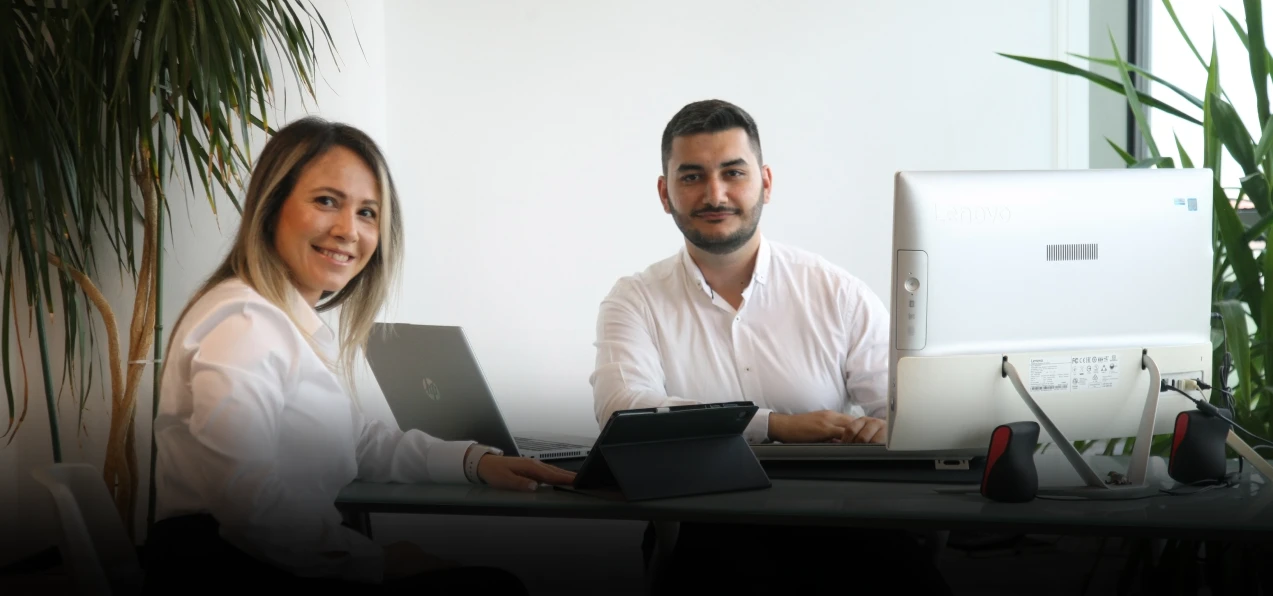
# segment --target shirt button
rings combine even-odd
[[[745,370],[748,372],[750,372],[750,367],[746,367]]]

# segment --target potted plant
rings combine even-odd
[[[1273,269],[1273,259],[1266,259],[1263,239],[1273,221],[1273,202],[1269,178],[1273,169],[1273,128],[1269,116],[1268,83],[1273,62],[1264,43],[1261,0],[1245,0],[1245,23],[1226,11],[1227,20],[1249,51],[1235,66],[1251,71],[1257,105],[1248,122],[1261,132],[1254,136],[1228,99],[1219,81],[1220,62],[1213,39],[1209,58],[1203,58],[1179,21],[1169,0],[1162,0],[1178,31],[1208,74],[1206,86],[1196,95],[1124,60],[1111,36],[1115,59],[1107,60],[1073,54],[1078,58],[1119,69],[1119,81],[1060,61],[1005,54],[1000,55],[1038,67],[1085,78],[1125,97],[1150,156],[1138,160],[1111,140],[1105,139],[1130,167],[1201,167],[1213,170],[1214,242],[1212,297],[1214,310],[1224,322],[1214,335],[1213,380],[1225,376],[1232,393],[1235,421],[1249,432],[1244,438],[1255,444],[1260,442],[1252,437],[1268,438],[1273,430],[1273,390],[1266,375],[1273,374],[1273,349],[1269,349],[1269,339],[1273,337],[1273,288],[1266,294],[1264,280]],[[1190,156],[1178,139],[1153,139],[1147,117],[1151,108],[1167,112],[1203,128],[1204,145],[1201,156]],[[1130,80],[1133,72],[1162,84],[1187,105],[1184,111],[1135,88]],[[1242,170],[1240,187],[1232,197],[1222,185],[1221,150],[1227,151]],[[1226,396],[1221,391],[1212,391],[1211,402],[1227,406]],[[1226,337],[1232,366],[1230,374],[1224,375]]]
[[[130,533],[139,478],[134,424],[136,397],[150,348],[157,362],[162,354],[160,305],[163,220],[170,196],[165,180],[182,173],[195,190],[197,178],[215,215],[214,190],[223,189],[234,203],[249,162],[251,130],[271,131],[266,111],[278,81],[267,52],[272,49],[312,98],[317,59],[315,40],[331,38],[325,22],[310,3],[297,0],[244,0],[233,2],[182,0],[11,0],[0,11],[0,191],[4,198],[3,222],[10,231],[1,265],[3,379],[9,417],[5,432],[11,442],[24,419],[28,400],[14,391],[26,366],[11,370],[13,347],[22,363],[28,357],[20,342],[10,347],[10,325],[17,325],[19,304],[25,305],[34,324],[55,463],[62,459],[54,384],[69,384],[83,409],[94,380],[92,353],[99,349],[91,316],[100,316],[107,332],[110,426],[103,468],[104,480]],[[95,283],[100,252],[106,251],[137,287],[134,309],[125,331]],[[64,334],[64,352],[52,355],[48,348],[49,321]],[[52,374],[60,358],[61,380]],[[158,401],[158,365],[153,380]]]
[[[1118,69],[1118,80],[1060,61],[1005,54],[1007,58],[1068,75],[1081,77],[1125,97],[1149,156],[1139,160],[1110,139],[1106,139],[1129,167],[1199,167],[1212,169],[1214,211],[1212,305],[1223,324],[1213,331],[1214,352],[1211,378],[1227,384],[1231,393],[1213,389],[1210,401],[1220,407],[1232,407],[1238,434],[1258,450],[1273,434],[1273,304],[1273,287],[1264,283],[1273,273],[1273,260],[1265,249],[1265,239],[1273,220],[1270,178],[1273,173],[1273,121],[1270,117],[1268,85],[1273,62],[1264,40],[1262,0],[1244,0],[1242,20],[1224,10],[1228,24],[1246,48],[1246,55],[1226,59],[1227,67],[1249,70],[1255,93],[1255,110],[1242,118],[1219,83],[1220,63],[1213,32],[1210,54],[1204,58],[1182,25],[1170,0],[1161,0],[1176,29],[1207,74],[1205,88],[1188,91],[1124,60],[1111,34],[1113,61],[1072,54],[1076,58]],[[1194,593],[1202,582],[1219,591],[1222,584],[1244,593],[1254,587],[1256,569],[1246,563],[1266,559],[1270,550],[1260,545],[1227,545],[1209,541],[1173,540],[1154,545],[1144,540],[1129,542],[1129,555],[1119,586],[1125,591],[1138,577],[1144,591]],[[1177,137],[1155,140],[1147,122],[1151,110],[1161,110],[1202,128],[1202,155],[1189,155]],[[1132,82],[1132,72],[1163,85],[1183,110],[1136,88]],[[1241,170],[1240,184],[1230,194],[1222,184],[1222,150],[1228,153]],[[1168,449],[1170,434],[1155,437],[1155,452],[1162,454]]]

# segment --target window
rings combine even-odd
[[[1242,0],[1178,0],[1171,3],[1178,19],[1203,61],[1209,62],[1213,40],[1218,57],[1221,87],[1253,138],[1258,141],[1261,132],[1255,111],[1256,103],[1247,51],[1225,12],[1229,12],[1245,30],[1245,13]],[[1207,69],[1186,42],[1162,1],[1154,0],[1138,4],[1149,23],[1147,43],[1143,45],[1148,55],[1147,70],[1202,100],[1207,80]],[[1180,155],[1176,145],[1176,137],[1197,168],[1202,164],[1203,138],[1201,126],[1154,108],[1149,115],[1150,129],[1161,155],[1173,157],[1179,167]],[[1145,87],[1152,96],[1202,120],[1202,111],[1163,84],[1147,80]],[[1231,197],[1237,197],[1243,172],[1227,151],[1222,149],[1220,164],[1221,183]],[[1266,45],[1273,20],[1266,9],[1264,14]],[[1251,207],[1245,199],[1239,209]],[[1242,214],[1249,225],[1251,214]]]

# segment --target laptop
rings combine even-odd
[[[461,327],[420,325],[397,323],[375,323],[368,345],[367,360],[401,429],[418,429],[441,440],[472,440],[501,449],[507,455],[543,460],[566,460],[587,457],[595,440],[573,435],[541,433],[510,433]]]
[[[766,443],[753,445],[753,452],[761,462],[770,478],[781,479],[905,482],[951,484],[979,484],[984,470],[986,450],[891,451],[883,444],[855,443]]]
[[[903,462],[908,461],[932,462],[933,469],[968,469],[969,461],[986,455],[986,449],[971,449],[928,451],[908,451],[888,450],[885,444],[877,443],[784,443],[772,442],[752,445],[753,451],[759,459],[777,461],[837,461],[870,460]]]

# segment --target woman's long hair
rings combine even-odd
[[[229,279],[240,279],[289,316],[295,324],[298,320],[293,309],[296,292],[289,269],[275,249],[274,234],[281,210],[305,167],[333,147],[344,147],[359,156],[376,175],[380,197],[378,245],[364,268],[345,287],[334,293],[324,293],[317,307],[320,312],[340,307],[338,363],[326,362],[339,375],[343,375],[348,386],[352,390],[354,364],[360,350],[364,349],[378,313],[396,287],[400,273],[403,235],[398,196],[385,159],[376,143],[366,134],[354,127],[307,116],[282,128],[266,144],[253,170],[243,207],[242,218],[233,246],[224,261],[194,294],[173,326],[174,334],[191,306],[215,286]],[[320,350],[319,357],[327,360]]]

